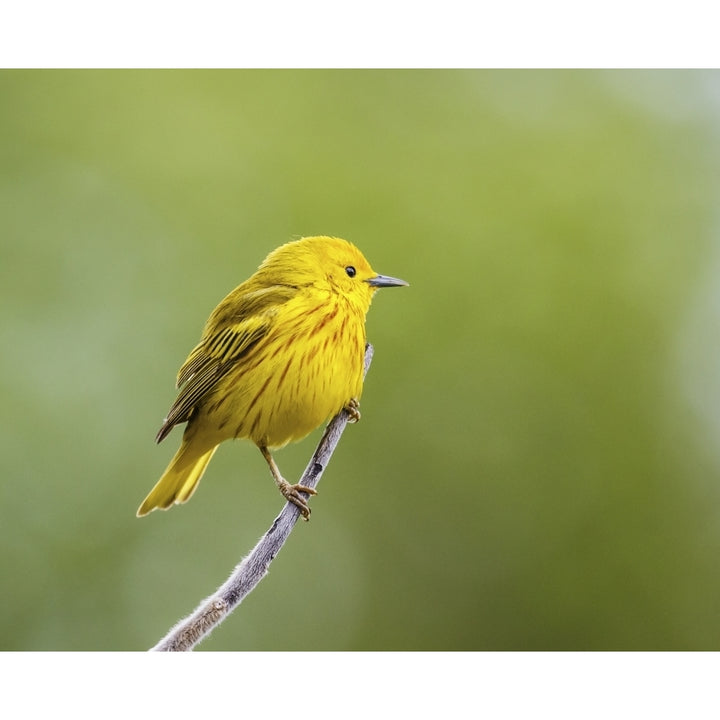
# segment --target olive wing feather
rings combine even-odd
[[[177,377],[178,397],[170,409],[156,437],[156,442],[162,441],[176,424],[189,420],[196,406],[211,393],[218,383],[269,331],[275,323],[279,307],[296,295],[296,288],[285,286],[275,286],[251,292],[244,291],[241,285],[219,305],[208,320],[200,342],[192,351],[181,368]]]

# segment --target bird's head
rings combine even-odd
[[[343,239],[325,236],[317,236],[303,238],[282,246],[269,255],[261,269],[272,269],[276,275],[288,279],[281,284],[290,284],[300,286],[312,286],[322,291],[341,295],[363,312],[367,311],[374,293],[378,288],[404,286],[409,284],[403,280],[378,274],[372,268],[359,249],[351,243]]]

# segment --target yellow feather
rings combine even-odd
[[[404,281],[377,275],[359,250],[346,240],[322,236],[293,241],[271,252],[254,275],[226,296],[210,315],[201,338],[178,373],[179,394],[157,436],[159,443],[177,423],[187,422],[182,444],[166,471],[138,510],[138,515],[186,501],[191,496],[218,444],[232,438],[249,438],[264,452],[276,482],[286,498],[300,506],[305,518],[309,512],[304,500],[280,476],[267,450],[301,439],[349,404],[358,401],[362,392],[365,337],[365,317],[377,287],[407,285]]]
[[[165,472],[148,495],[136,513],[138,517],[144,516],[156,508],[166,509],[175,503],[184,503],[191,497],[217,447],[216,446],[203,453],[198,453],[195,448],[183,441],[178,451],[168,466]]]

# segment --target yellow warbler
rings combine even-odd
[[[160,443],[176,424],[187,422],[180,447],[161,478],[138,509],[137,516],[189,500],[220,442],[233,438],[249,438],[259,447],[283,496],[299,507],[305,520],[311,511],[301,493],[315,494],[313,489],[288,483],[281,475],[269,451],[301,439],[344,407],[358,420],[358,401],[362,392],[365,339],[365,318],[376,288],[408,285],[405,281],[375,273],[360,251],[347,240],[319,235],[287,243],[270,253],[255,274],[225,297],[210,315],[200,340],[176,376],[179,393],[155,439]]]

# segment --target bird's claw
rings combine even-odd
[[[359,403],[357,399],[353,398],[343,407],[349,416],[348,422],[354,423],[358,422],[361,418],[361,414],[359,410]]]
[[[291,485],[285,481],[284,483],[279,486],[280,491],[287,500],[299,508],[304,520],[308,521],[311,510],[306,499],[299,493],[305,493],[309,495],[316,495],[317,491],[313,488],[298,484]]]

